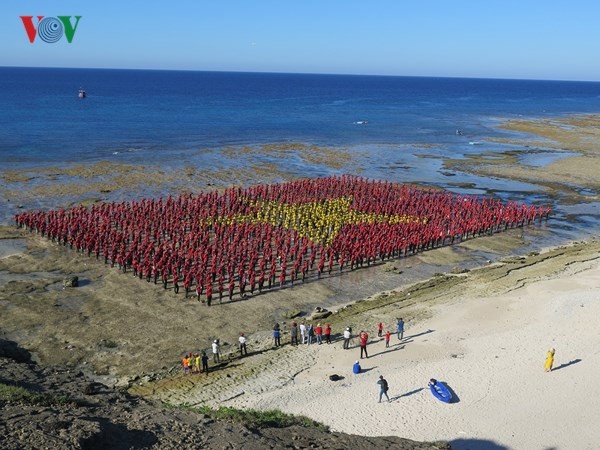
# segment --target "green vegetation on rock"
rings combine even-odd
[[[239,409],[231,407],[221,407],[214,409],[209,406],[204,405],[199,407],[183,406],[177,406],[168,404],[167,406],[173,408],[180,408],[202,414],[216,420],[229,420],[243,425],[251,429],[266,428],[284,428],[292,426],[298,426],[308,428],[314,428],[325,431],[330,431],[327,426],[319,422],[313,420],[305,416],[298,416],[285,413],[279,410],[274,410],[260,411],[252,409]]]

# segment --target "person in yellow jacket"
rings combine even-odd
[[[545,361],[544,368],[545,372],[549,372],[552,371],[552,370],[554,359],[555,350],[556,349],[552,348],[548,351],[547,356]]]
[[[200,373],[200,358],[201,360],[199,353],[196,353],[195,355],[194,362],[193,373]]]

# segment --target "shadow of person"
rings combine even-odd
[[[401,398],[410,396],[415,394],[425,389],[426,388],[421,387],[405,393],[391,397],[390,396],[390,401],[393,401]]]
[[[477,439],[459,438],[461,439],[456,439],[449,442],[453,450],[510,450],[509,447],[499,444],[493,441],[481,439]]]
[[[564,363],[552,369],[552,371],[555,371],[560,369],[565,368],[574,364],[578,363],[582,361],[583,360],[579,358],[575,358],[577,359],[572,360],[567,363]]]
[[[424,335],[434,332],[436,330],[434,330],[429,329],[425,331],[417,334],[404,336],[403,340],[410,339]]]

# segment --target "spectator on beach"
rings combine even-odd
[[[301,323],[299,327],[300,328],[301,342],[303,345],[306,341],[306,325],[305,323]]]
[[[213,361],[215,364],[220,363],[220,349],[219,340],[217,339],[213,341],[212,345]]]
[[[326,324],[325,331],[324,329],[325,339],[326,343],[329,344],[331,343],[331,328],[330,324]]]
[[[190,364],[191,362],[186,353],[182,359],[183,372],[185,376],[190,374]]]
[[[247,355],[246,338],[245,339],[244,333],[240,333],[239,340],[239,345],[242,358],[245,355]]]
[[[292,327],[291,325],[290,331],[291,345],[293,345],[297,346],[298,344],[298,326],[296,322],[292,322]]]
[[[279,323],[276,323],[273,329],[273,331],[274,345],[277,347],[281,345],[281,332]]]
[[[544,368],[545,372],[551,372],[553,367],[554,358],[555,350],[556,349],[552,348],[547,352],[547,356],[545,361]]]
[[[350,340],[352,336],[351,335],[351,331],[350,327],[347,327],[344,331],[343,336],[344,338],[343,349],[348,349],[349,347]]]
[[[381,322],[379,322],[377,326],[378,332],[378,337],[382,337],[383,329],[383,323]]]
[[[383,375],[380,375],[377,384],[380,385],[379,399],[379,403],[381,403],[382,397],[384,394],[387,399],[389,403],[391,401],[387,393],[389,389],[387,381],[384,379]]]
[[[193,373],[200,373],[200,354],[198,353],[196,353],[194,358],[194,362]]]
[[[318,323],[314,330],[316,338],[316,342],[320,345],[322,344],[322,339],[323,329],[320,323]]]
[[[361,354],[361,360],[363,357],[363,353],[366,358],[368,358],[367,348],[368,340],[369,337],[367,332],[363,330],[364,331],[361,331],[359,335]]]
[[[361,373],[362,369],[358,360],[356,360],[353,366],[353,372],[354,374],[358,374]]]
[[[307,345],[313,344],[312,343],[313,338],[315,335],[314,328],[312,324],[308,324],[307,327],[306,331],[307,337]]]
[[[401,340],[403,339],[404,329],[404,322],[402,318],[399,318],[397,322],[397,335],[399,340]]]
[[[207,376],[209,371],[208,364],[209,358],[206,353],[203,350],[201,359],[202,365],[202,372],[206,372]]]
[[[391,334],[389,330],[388,329],[385,334],[385,347],[389,349],[390,339]]]

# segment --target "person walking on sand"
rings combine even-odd
[[[385,334],[385,347],[389,349],[390,339],[391,334],[389,330],[388,329]]]
[[[378,332],[378,337],[382,337],[383,330],[383,326],[382,322],[379,322],[377,326]]]
[[[361,360],[363,357],[363,353],[366,358],[368,358],[367,348],[368,340],[369,337],[367,332],[365,331],[361,331],[359,335],[360,346],[361,352]]]
[[[403,339],[404,329],[404,322],[402,318],[399,318],[397,322],[397,335],[399,340],[401,340]]]
[[[555,350],[556,349],[552,348],[547,352],[547,356],[545,361],[544,368],[545,372],[551,372],[552,370],[554,359]]]
[[[379,399],[379,403],[381,403],[381,401],[384,394],[387,399],[389,403],[391,401],[387,393],[389,389],[387,381],[384,379],[383,375],[380,375],[377,384],[380,385]]]

